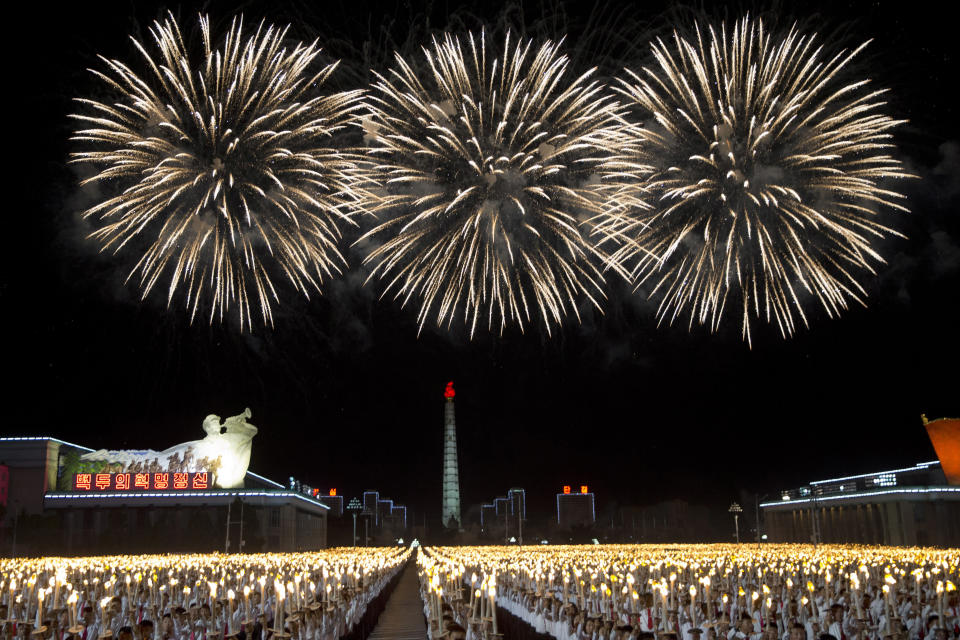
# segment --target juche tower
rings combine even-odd
[[[461,523],[460,494],[454,400],[455,394],[453,382],[448,382],[445,389],[444,396],[446,400],[444,410],[444,448],[442,490],[442,523],[446,528],[460,529]]]

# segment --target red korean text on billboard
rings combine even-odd
[[[72,487],[74,491],[83,492],[152,491],[181,491],[204,490],[212,488],[212,478],[209,472],[154,472],[150,473],[74,473]]]

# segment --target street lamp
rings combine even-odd
[[[735,523],[736,541],[739,545],[739,532],[738,519],[739,515],[742,511],[741,506],[735,502],[730,505],[728,512],[733,514]]]
[[[758,549],[759,551],[761,544],[761,534],[760,530],[759,509],[759,504],[761,500],[767,500],[770,496],[769,494],[765,494],[762,496],[756,493],[755,500],[755,507],[756,529],[756,538]]]

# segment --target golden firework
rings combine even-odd
[[[261,23],[251,35],[244,34],[242,19],[235,19],[219,47],[213,40],[208,17],[199,17],[203,48],[193,57],[173,14],[150,28],[156,55],[134,38],[133,43],[142,56],[142,75],[121,61],[101,58],[107,71],[92,71],[117,98],[109,101],[78,99],[83,112],[73,116],[80,124],[73,138],[85,148],[73,154],[71,162],[94,167],[96,172],[81,184],[108,183],[116,193],[84,211],[84,216],[97,222],[92,235],[104,250],[137,252],[138,260],[127,278],[137,278],[145,298],[163,277],[168,279],[167,305],[182,287],[192,319],[208,297],[210,320],[221,318],[233,302],[238,305],[241,326],[251,324],[251,303],[257,304],[265,323],[272,324],[271,302],[278,299],[274,278],[282,275],[307,297],[345,263],[338,247],[339,223],[348,222],[360,197],[360,173],[354,158],[331,143],[331,137],[349,123],[360,106],[361,92],[317,94],[337,64],[320,64],[317,42],[285,44],[286,30]]]
[[[601,247],[609,237],[594,234],[596,215],[609,212],[615,194],[621,194],[620,208],[634,201],[636,178],[615,153],[623,137],[614,102],[588,72],[573,78],[557,43],[547,42],[535,50],[531,41],[512,42],[508,33],[500,51],[494,52],[485,34],[469,34],[464,42],[449,33],[424,50],[423,64],[396,56],[396,66],[386,75],[376,74],[363,126],[380,192],[369,208],[384,218],[358,242],[372,245],[365,260],[373,266],[369,278],[379,278],[405,305],[412,297],[420,300],[418,319],[421,328],[430,316],[448,327],[461,312],[473,335],[479,323],[502,331],[510,321],[522,328],[538,316],[548,332],[569,313],[579,316],[578,305],[582,299],[600,308],[604,268],[614,267]]]
[[[619,82],[617,89],[642,122],[633,127],[633,161],[652,170],[644,183],[653,207],[611,220],[606,229],[628,239],[614,257],[631,267],[637,286],[652,284],[651,296],[659,298],[658,316],[671,322],[682,312],[716,330],[729,300],[739,298],[743,337],[750,341],[750,315],[775,323],[784,337],[793,333],[797,315],[806,326],[805,297],[816,298],[831,318],[846,308],[848,299],[863,303],[867,293],[855,277],[859,271],[874,272],[870,261],[884,262],[871,243],[887,234],[901,235],[876,219],[884,207],[906,212],[901,194],[886,185],[893,179],[912,177],[892,155],[891,130],[903,122],[882,113],[884,89],[870,89],[868,79],[849,79],[848,68],[866,44],[828,56],[815,38],[791,29],[780,38],[766,30],[762,22],[745,17],[732,26],[696,27],[690,35],[675,32],[670,44],[658,39],[652,46],[653,63]]]

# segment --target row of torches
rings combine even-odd
[[[950,598],[960,580],[960,550],[847,546],[766,545],[760,550],[744,545],[608,545],[600,546],[508,547],[445,547],[428,549],[420,558],[421,571],[429,579],[429,597],[437,601],[429,609],[439,611],[442,600],[460,598],[459,585],[469,573],[471,622],[489,620],[496,635],[496,598],[508,591],[524,591],[536,597],[561,597],[561,603],[573,602],[584,613],[616,620],[621,613],[636,616],[643,607],[639,598],[649,596],[659,632],[677,632],[682,593],[689,594],[688,619],[695,621],[704,617],[696,603],[706,602],[708,620],[715,620],[735,599],[739,610],[759,611],[763,627],[777,624],[777,605],[795,602],[801,619],[820,616],[816,596],[822,593],[827,601],[838,598],[847,586],[853,598],[857,620],[867,623],[861,600],[865,593],[879,595],[874,589],[882,590],[886,621],[894,620],[898,595],[911,593],[919,604],[935,597],[940,626],[945,624],[945,598]]]
[[[463,578],[465,571],[464,565],[451,564],[448,557],[436,555],[435,549],[427,549],[418,554],[417,561],[422,587],[428,611],[428,625],[435,630],[434,637],[443,631],[443,603],[450,604],[454,610],[462,597]],[[467,603],[468,617],[466,621],[475,631],[472,637],[481,640],[491,640],[499,637],[496,615],[497,581],[496,568],[481,577],[474,574],[471,580]]]
[[[46,633],[44,622],[64,609],[68,615],[68,634],[83,633],[80,615],[82,605],[98,607],[103,631],[101,638],[110,637],[110,602],[116,597],[125,598],[131,608],[140,605],[159,616],[168,608],[208,603],[212,613],[227,607],[219,628],[205,630],[208,634],[232,636],[240,632],[234,621],[234,602],[242,597],[242,625],[252,624],[255,615],[266,613],[268,600],[274,615],[274,636],[285,638],[285,620],[308,608],[326,611],[349,605],[352,598],[361,596],[368,587],[400,567],[408,558],[410,550],[391,548],[352,549],[344,548],[309,553],[224,555],[204,554],[156,556],[121,556],[86,558],[44,558],[20,560],[0,560],[0,600],[7,608],[7,618],[1,624],[33,624],[33,635]],[[251,606],[252,593],[259,593],[259,605]],[[160,620],[154,620],[154,633],[160,638]]]

